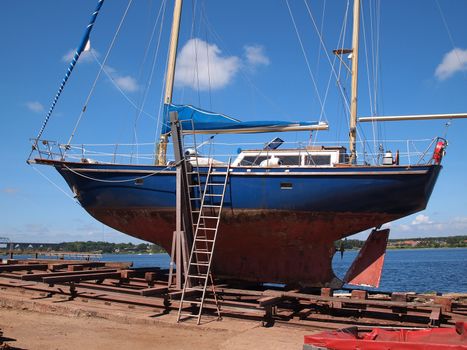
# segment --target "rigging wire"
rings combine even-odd
[[[162,1],[159,10],[148,45],[146,51],[147,53],[149,50],[149,46],[151,45],[153,38],[159,19],[161,19],[160,23],[160,27],[158,35],[158,39],[154,55],[148,80],[143,95],[143,99],[141,104],[141,108],[145,106],[152,82],[154,74],[161,41],[162,33],[164,22],[164,18],[163,14],[165,11],[166,6],[166,1]],[[141,116],[141,109],[135,118],[133,130],[134,134],[133,136],[133,140],[136,144],[138,142],[137,133],[137,123]],[[139,150],[136,146],[136,154],[138,154]],[[143,65],[146,58],[146,56],[143,61]]]
[[[115,81],[115,80],[112,76],[108,71],[104,65],[92,51],[91,51],[94,59],[100,68],[108,78],[115,87],[130,104],[132,106],[139,112],[149,117],[154,120],[155,120],[155,116],[144,110],[137,105],[121,88]]]
[[[324,106],[320,95],[313,72],[312,72],[311,68],[304,46],[293,15],[292,11],[290,7],[289,0],[285,0],[295,31],[302,51],[308,70],[310,76],[313,84],[314,89],[318,99],[320,106],[320,107],[323,111]]]
[[[103,62],[94,81],[90,91],[86,99],[83,107],[81,111],[72,133],[67,143],[68,146],[71,142],[74,136],[82,118],[86,110],[88,104],[98,81],[112,49],[115,43],[116,39],[125,20],[126,16],[133,1],[134,0],[129,0],[126,8],[122,18],[118,26],[114,36],[104,58]]]
[[[66,196],[71,199],[74,203],[79,204],[79,202],[73,197],[59,186],[59,185],[54,182],[42,172],[33,165],[31,167],[40,175],[50,183],[61,192]]]
[[[85,33],[79,46],[76,50],[74,54],[73,58],[69,65],[66,73],[60,85],[59,89],[54,98],[44,121],[39,132],[34,145],[29,156],[30,157],[37,146],[38,142],[41,137],[50,118],[57,102],[77,62],[82,52],[87,50],[87,46],[90,44],[89,37],[91,32],[94,26],[96,19],[103,4],[105,0],[99,0],[97,6],[92,14],[91,19],[88,25],[87,25]]]
[[[444,13],[438,0],[435,0],[435,2],[439,11],[441,17],[446,30],[454,52],[460,64],[462,65],[462,61],[460,58],[457,50],[454,49],[456,49],[454,40],[447,22]],[[464,78],[467,76],[465,70],[461,70],[464,76]]]
[[[372,61],[372,70],[370,70],[369,62],[368,49],[366,30],[365,16],[362,14],[362,24],[363,40],[365,55],[365,59],[367,74],[366,73],[367,79],[367,84],[369,100],[370,108],[370,115],[375,115],[374,105],[373,102],[372,84],[370,81],[372,75],[374,78],[374,58]],[[373,153],[377,152],[376,151],[376,141],[377,137],[376,128],[376,123],[372,121],[373,141]],[[371,7],[370,10],[370,30],[371,44],[373,44],[373,23],[371,13]],[[371,45],[371,49],[374,57],[374,47],[375,46]],[[362,13],[364,13],[363,4],[362,2]],[[364,132],[362,128],[358,129]]]
[[[336,73],[334,68],[337,58],[335,55],[332,62],[327,52],[326,46],[322,37],[322,30],[320,31],[317,26],[315,20],[308,3],[304,0],[305,5],[314,27],[320,41],[320,46],[322,46],[325,53],[329,62],[331,67],[331,71],[326,88],[322,107],[320,113],[320,122],[325,112],[324,109],[328,96],[333,75],[336,76],[337,81],[339,89],[343,98],[345,104],[349,110],[348,98],[346,98],[345,92],[341,84],[339,84],[339,79]],[[339,36],[339,40],[338,47],[340,47],[340,39],[342,36],[342,44],[344,41],[345,34],[345,29],[347,20],[348,8],[349,2],[348,2],[340,35]],[[342,67],[342,62],[343,61],[339,60],[339,77],[340,75],[340,71]],[[317,131],[315,139],[314,144],[317,142],[317,138],[319,131]],[[326,119],[327,120],[326,116],[324,115]],[[320,52],[321,50],[317,51]]]
[[[307,9],[307,11],[312,21],[312,23],[316,32],[317,32],[318,38],[322,47],[323,47],[323,51],[324,51],[332,72],[337,80],[338,80],[338,76],[334,68],[334,66],[336,58],[334,57],[333,63],[329,55],[328,51],[321,34],[319,30],[314,17],[309,6],[307,1],[305,0],[304,1],[305,5]],[[350,112],[350,104],[344,94],[343,93],[343,98],[344,98]],[[347,6],[345,18],[345,23],[347,20],[347,16],[348,6]],[[342,92],[342,88],[339,84],[340,91]],[[290,11],[290,6],[289,9],[289,13],[292,15]],[[288,0],[286,0],[286,1],[288,5]],[[342,61],[339,62],[342,64]],[[323,108],[323,104],[321,107]],[[297,34],[298,36],[298,31]]]
[[[254,83],[250,78],[246,72],[245,68],[240,64],[239,71],[246,83],[248,83],[252,89],[258,93],[269,105],[279,113],[283,115],[287,113],[282,109],[277,103],[262,92]],[[221,45],[228,55],[233,56],[231,51],[228,48],[228,47],[221,37],[214,28],[214,27],[210,22],[206,15],[202,19],[205,24],[207,29],[211,34]]]
[[[209,48],[206,44],[207,67],[208,80],[209,90],[209,109],[212,110],[212,88],[211,83],[212,85],[210,69],[210,65]],[[205,27],[205,39],[206,43],[208,43],[208,30],[206,26]],[[205,17],[205,8],[204,3],[202,7],[202,12],[200,16],[201,19],[204,14]]]

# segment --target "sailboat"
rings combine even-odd
[[[176,222],[184,222],[184,231],[190,231],[197,220],[195,212],[202,205],[209,206],[206,201],[201,202],[201,195],[222,196],[222,212],[219,216],[218,232],[211,270],[216,278],[257,283],[274,283],[315,287],[339,287],[343,282],[335,276],[331,264],[335,249],[335,241],[372,228],[377,236],[387,234],[387,230],[377,231],[382,225],[422,210],[426,207],[442,167],[441,162],[447,143],[443,138],[433,139],[431,147],[432,156],[424,163],[402,165],[390,152],[385,152],[382,163],[373,165],[358,162],[356,146],[358,61],[360,1],[354,1],[354,15],[353,48],[349,50],[335,50],[337,55],[352,53],[352,87],[349,150],[339,146],[315,146],[300,148],[283,148],[281,139],[277,138],[260,149],[241,150],[232,162],[199,155],[196,146],[189,149],[183,143],[184,135],[253,134],[293,131],[326,130],[328,125],[322,122],[267,121],[247,122],[189,105],[174,104],[172,98],[182,4],[182,0],[175,0],[164,102],[164,122],[157,150],[157,163],[153,165],[119,164],[111,162],[100,162],[84,157],[77,161],[66,157],[71,145],[60,145],[58,153],[51,150],[52,143],[41,139],[42,133],[69,75],[89,41],[89,35],[104,0],[99,0],[84,36],[38,136],[34,139],[30,163],[52,166],[60,173],[84,209],[97,220],[117,230],[137,238],[160,245],[168,252],[174,253],[174,234]],[[179,158],[169,162],[166,156],[168,141],[179,133]],[[199,186],[210,181],[221,183],[225,178],[226,184],[222,193],[216,192],[208,193]],[[458,115],[411,116],[412,119],[462,117]],[[187,180],[176,176],[182,163],[189,168],[183,171]],[[187,191],[184,204],[180,202],[180,189]],[[178,218],[180,206],[185,208],[183,221]],[[220,205],[212,200],[211,207]]]

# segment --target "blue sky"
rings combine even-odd
[[[318,134],[318,141],[346,140],[347,128],[342,99],[333,79],[326,94],[331,69],[328,59],[320,44],[308,10],[320,28],[328,53],[337,46],[347,1],[207,1],[185,1],[174,102],[192,104],[248,120],[262,119],[315,120],[321,117],[329,121],[332,130]],[[2,153],[0,192],[0,234],[16,241],[65,241],[78,239],[128,241],[132,239],[95,221],[70,197],[71,193],[59,175],[49,168],[28,166],[25,162],[30,149],[29,138],[36,135],[68,65],[70,53],[78,44],[96,0],[70,1],[57,0],[31,1],[4,0],[0,5],[2,56],[0,72],[2,126],[0,130]],[[375,112],[382,115],[467,112],[467,2],[463,0],[394,0],[390,1],[363,1],[363,13],[360,74],[359,115],[369,115]],[[161,39],[150,87],[148,88],[160,25],[154,26],[161,7],[161,1],[137,0],[132,4],[102,76],[97,84],[74,141],[78,143],[113,143],[133,142],[136,133],[138,142],[153,142],[155,138],[172,7],[171,3],[167,4],[160,34]],[[449,145],[443,168],[427,210],[391,224],[391,238],[467,234],[467,164],[465,160],[467,120],[454,120],[447,131]],[[102,62],[128,1],[113,0],[105,2],[91,37],[92,52],[82,57],[63,93],[44,135],[48,139],[66,143],[99,68],[97,61]],[[417,123],[409,122],[380,125],[376,136],[394,140],[431,138],[446,133],[444,120]],[[373,130],[371,125],[362,125],[363,132],[372,146]],[[377,84],[372,83],[375,76],[371,57],[378,52]],[[368,85],[377,87],[376,104],[369,96]],[[145,53],[153,27],[154,37],[145,61]],[[198,75],[193,74],[193,61],[198,61]],[[142,101],[146,101],[140,115],[133,105],[141,106]],[[346,47],[350,47],[350,33],[346,28]],[[300,136],[290,134],[287,140],[296,141]],[[325,95],[325,115],[320,114]],[[267,141],[271,136],[266,134],[259,142]],[[367,67],[373,72],[369,81]]]

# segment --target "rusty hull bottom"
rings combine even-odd
[[[342,283],[334,274],[332,267],[332,259],[335,250],[334,241],[369,228],[397,219],[397,215],[358,213],[311,213],[286,211],[232,210],[226,209],[223,213],[214,256],[213,271],[217,277],[247,281],[319,287],[340,287]],[[151,208],[119,208],[100,209],[87,208],[88,212],[98,220],[115,229],[137,238],[157,244],[163,247],[167,252],[171,252],[172,234],[175,228],[175,212],[172,208],[164,210]]]

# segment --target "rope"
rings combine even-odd
[[[159,174],[165,171],[170,168],[175,167],[179,165],[181,161],[179,161],[170,166],[168,166],[161,170],[153,172],[147,175],[138,177],[132,179],[120,180],[104,180],[96,178],[91,177],[78,172],[78,171],[74,170],[66,165],[67,164],[63,164],[64,167],[71,172],[81,177],[85,178],[89,180],[105,183],[119,183],[134,182],[134,181],[143,179]]]
[[[133,0],[129,0],[128,5],[120,22],[118,26],[115,34],[113,38],[105,56],[102,64],[94,81],[90,91],[86,99],[83,107],[74,128],[72,133],[67,143],[68,146],[73,138],[83,116],[88,104],[91,97],[102,72],[104,70],[103,68],[108,58],[113,47],[117,37],[123,24],[129,9],[131,5]]]

